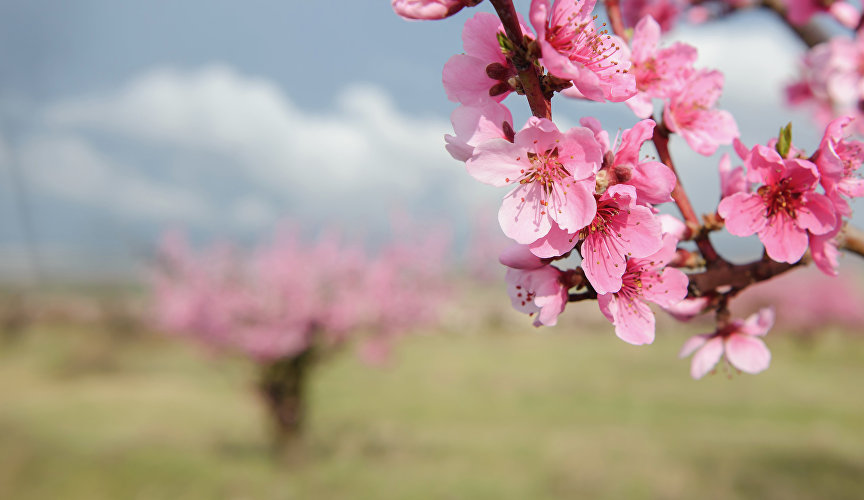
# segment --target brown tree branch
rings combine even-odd
[[[830,39],[830,35],[821,29],[818,25],[811,21],[806,24],[801,26],[797,26],[793,24],[788,20],[786,8],[782,0],[763,0],[761,4],[763,8],[773,11],[785,23],[787,27],[797,35],[807,46],[812,48],[816,45],[826,42]]]
[[[537,117],[551,119],[551,101],[544,96],[537,67],[527,56],[528,51],[512,0],[490,0],[502,22],[506,34],[515,49],[511,59],[518,73],[520,83],[527,99],[533,115]]]

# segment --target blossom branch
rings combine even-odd
[[[528,56],[528,51],[514,5],[511,0],[490,0],[502,22],[506,35],[515,48],[514,52],[510,57],[518,73],[520,83],[527,99],[533,115],[538,117],[551,119],[551,102],[544,94],[536,67]]]
[[[658,152],[660,159],[676,176],[676,184],[671,195],[685,220],[690,234],[693,238],[709,267],[723,261],[712,245],[708,237],[708,231],[703,230],[699,220],[685,191],[668,149],[669,131],[662,122],[655,127],[652,140]]]
[[[838,248],[843,249],[856,254],[864,258],[864,231],[848,224],[842,230],[838,239]]]
[[[608,17],[614,34],[618,36],[627,43],[630,42],[623,20],[620,8],[620,0],[606,0],[605,5]]]

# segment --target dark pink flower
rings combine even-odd
[[[645,302],[652,302],[664,307],[672,307],[686,297],[689,280],[685,274],[678,269],[665,267],[675,257],[678,238],[666,233],[663,238],[663,245],[655,254],[642,258],[631,258],[627,260],[621,288],[613,293],[598,294],[598,303],[603,314],[614,324],[616,335],[626,342],[638,345],[652,343],[655,335],[655,316]]]
[[[699,70],[692,74],[680,91],[671,96],[664,109],[664,119],[670,130],[680,134],[694,151],[707,156],[713,154],[719,145],[731,143],[739,134],[735,120],[728,111],[713,109],[721,94],[723,85],[723,75],[719,71]]]
[[[758,144],[752,151],[748,159],[748,176],[753,180],[762,181],[756,193],[738,192],[722,199],[718,208],[719,215],[724,218],[727,230],[735,236],[747,236],[756,233],[764,245],[768,255],[775,261],[793,263],[799,261],[808,248],[808,233],[819,235],[827,233],[835,228],[837,221],[833,205],[827,196],[815,192],[819,178],[815,164],[801,159],[784,159],[773,149]]]
[[[832,121],[827,127],[819,148],[815,162],[821,175],[820,182],[828,195],[834,201],[837,212],[844,216],[851,216],[851,208],[845,198],[864,197],[864,179],[858,176],[857,172],[864,161],[864,143],[856,140],[852,140],[845,134],[845,130],[852,121],[850,116],[843,116]]]
[[[625,258],[642,258],[658,251],[662,244],[660,223],[649,208],[637,205],[635,187],[621,184],[609,188],[597,201],[597,213],[589,225],[580,230],[578,239],[583,239],[581,250],[583,258],[582,266],[586,276],[598,294],[616,292],[622,287],[622,278],[627,268]]]
[[[771,358],[770,352],[761,339],[774,324],[774,310],[766,307],[744,320],[735,320],[712,333],[699,335],[690,338],[682,347],[678,357],[682,358],[694,354],[691,365],[691,376],[695,379],[699,379],[709,372],[724,355],[731,365],[741,371],[752,374],[756,374],[768,368]]]
[[[537,32],[537,39],[542,51],[541,61],[551,74],[560,78],[572,80],[574,87],[563,93],[567,95],[598,101],[622,102],[636,93],[634,76],[630,73],[629,49],[622,40],[604,30],[598,31],[594,23],[592,13],[596,0],[557,0],[551,8],[548,0],[532,0],[529,19]]]
[[[545,236],[554,224],[573,233],[587,225],[594,217],[596,206],[593,194],[594,178],[602,160],[602,153],[590,130],[582,127],[575,127],[562,134],[550,120],[532,117],[521,131],[515,134],[513,144],[504,139],[492,139],[479,144],[466,164],[469,173],[482,182],[497,186],[516,185],[505,197],[499,212],[499,222],[505,234],[520,243],[527,244]]]

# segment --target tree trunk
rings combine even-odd
[[[272,419],[274,438],[274,449],[278,452],[284,451],[298,441],[304,424],[306,409],[305,393],[306,377],[311,359],[311,351],[307,350],[295,356],[278,359],[262,367],[259,389],[266,403]]]

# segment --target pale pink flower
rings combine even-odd
[[[774,323],[774,310],[766,307],[744,320],[736,320],[710,334],[697,335],[687,340],[678,355],[681,359],[694,353],[691,365],[691,376],[695,379],[699,379],[709,372],[724,356],[731,365],[742,372],[756,374],[768,368],[771,359],[771,355],[764,342],[759,338],[765,335]]]
[[[669,47],[660,49],[659,44],[661,33],[661,27],[651,16],[645,16],[636,26],[633,34],[631,59],[632,65],[630,72],[634,75],[638,93],[625,102],[639,118],[649,118],[653,112],[652,98],[669,98],[679,92],[683,87],[694,70],[693,65],[698,54],[694,47],[680,42],[675,43]]]
[[[812,234],[826,234],[836,227],[837,219],[833,206],[829,198],[815,191],[819,178],[815,165],[808,161],[800,159],[784,159],[773,149],[758,144],[751,152],[748,162],[750,180],[759,180],[762,184],[755,193],[739,192],[722,199],[718,208],[719,215],[725,219],[726,229],[735,236],[747,236],[756,233],[763,244],[769,257],[775,261],[793,263],[801,259],[808,247],[808,231]]]
[[[451,114],[451,121],[456,135],[445,135],[446,148],[453,158],[460,161],[466,161],[473,155],[475,146],[483,141],[494,138],[498,138],[512,141],[514,137],[514,131],[512,125],[512,115],[507,107],[487,97],[485,102],[476,107],[462,106],[457,107]]]
[[[598,175],[598,184],[605,188],[618,184],[632,185],[636,190],[638,204],[658,204],[672,201],[671,193],[676,183],[675,174],[664,164],[654,160],[640,159],[640,151],[643,144],[653,136],[655,122],[649,119],[640,121],[630,129],[624,131],[621,136],[621,141],[613,149],[609,143],[607,133],[601,129],[600,122],[591,117],[585,117],[580,120],[580,124],[592,130],[598,142],[604,149],[604,163]]]
[[[721,198],[727,197],[739,192],[749,192],[749,184],[743,166],[732,168],[729,155],[724,153],[721,157],[718,167],[720,176]]]
[[[838,223],[833,230],[825,234],[819,235],[808,233],[809,240],[808,242],[813,261],[819,270],[829,276],[838,276],[839,260],[841,253],[838,248],[836,238],[844,225]]]
[[[529,19],[537,32],[537,40],[542,51],[541,62],[552,75],[573,81],[574,87],[565,91],[565,95],[599,101],[622,102],[636,93],[634,76],[630,74],[629,50],[624,42],[616,36],[608,34],[606,30],[597,31],[592,15],[596,0],[557,0],[551,8],[548,0],[532,0]]]
[[[721,94],[723,85],[723,75],[718,71],[700,70],[693,73],[680,91],[671,96],[664,109],[664,119],[670,130],[680,134],[694,151],[707,156],[713,154],[719,145],[731,143],[739,134],[734,118],[728,111],[713,109]]]
[[[534,319],[534,326],[554,326],[557,322],[557,318],[563,311],[568,300],[568,291],[560,281],[561,271],[549,264],[535,269],[508,269],[505,278],[508,285],[508,293],[514,308],[531,316],[537,315]]]
[[[453,55],[446,63],[443,70],[443,83],[448,99],[470,106],[482,106],[490,97],[499,103],[513,90],[507,80],[518,74],[516,70],[503,54],[497,36],[504,31],[500,20],[493,14],[481,12],[476,14],[464,24],[462,35],[464,54]],[[523,34],[531,36],[530,31],[522,24]]]
[[[645,302],[652,302],[664,307],[672,307],[686,297],[689,280],[685,274],[678,269],[665,267],[675,257],[678,238],[666,233],[663,238],[663,245],[655,254],[642,258],[631,258],[627,260],[621,288],[613,293],[598,294],[598,302],[601,312],[614,324],[616,335],[626,342],[637,345],[652,343],[655,336],[655,316]]]
[[[527,244],[545,236],[554,223],[566,230],[573,232],[587,225],[593,218],[596,211],[596,203],[593,195],[594,177],[602,162],[602,153],[590,130],[582,127],[575,127],[562,134],[550,120],[532,117],[521,131],[515,134],[514,143],[501,139],[490,139],[477,146],[472,157],[466,163],[468,172],[482,182],[496,186],[517,184],[506,196],[499,211],[499,222],[505,234],[520,243]]]
[[[628,269],[624,259],[645,257],[658,251],[662,246],[661,225],[649,208],[637,205],[635,187],[620,184],[611,187],[597,200],[597,214],[589,225],[580,230],[579,239],[584,239],[581,249],[583,260],[582,267],[590,283],[599,294],[617,292],[622,286],[622,277]]]
[[[477,2],[469,2],[465,0],[391,0],[391,5],[396,14],[406,19],[413,20],[439,20],[450,16],[456,13],[467,5],[471,5]]]
[[[703,297],[686,298],[675,304],[662,308],[669,314],[677,320],[683,322],[688,321],[705,312],[706,312],[711,300],[710,297],[702,296]]]

